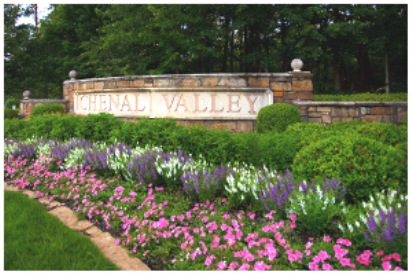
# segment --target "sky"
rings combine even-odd
[[[36,4],[38,5],[39,21],[47,16],[51,10],[48,10],[50,4],[40,3]],[[20,24],[30,24],[34,25],[35,23],[34,15],[33,15],[29,17],[21,17],[17,22],[18,26]]]

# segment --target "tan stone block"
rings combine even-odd
[[[340,108],[338,108],[334,107],[333,109],[332,107],[332,117],[337,117],[341,116],[341,112],[342,113]]]
[[[274,103],[281,103],[285,102],[285,101],[284,97],[274,97],[273,100]]]
[[[333,110],[332,109],[331,107],[317,107],[317,112],[322,112],[327,113],[325,112],[329,113]]]
[[[80,83],[79,86],[79,90],[87,90],[88,89],[88,85],[87,84],[89,83]]]
[[[88,82],[90,83],[86,83],[86,89],[94,89],[94,82]]]
[[[292,90],[291,83],[289,82],[271,82],[270,85],[270,89],[273,91],[290,91]]]
[[[115,89],[116,87],[116,82],[112,80],[108,81],[106,81],[104,85],[104,89]]]
[[[294,92],[309,91],[313,91],[313,85],[311,80],[293,80],[292,83],[292,89]]]
[[[293,92],[286,92],[285,95],[286,99],[289,100],[296,100],[298,98],[298,94]]]
[[[218,86],[219,80],[219,78],[215,77],[210,77],[206,78],[202,78],[201,81],[201,86],[210,87],[214,87]]]
[[[317,110],[317,108],[315,107],[311,107],[307,108],[307,111],[310,112],[316,112]]]
[[[345,122],[348,121],[354,121],[359,119],[354,119],[350,117],[346,117],[348,118],[343,118],[340,120]]]
[[[349,108],[349,116],[354,117],[358,117],[359,115],[359,109],[355,108],[351,108],[350,110]]]
[[[153,79],[145,79],[144,82],[144,87],[153,87],[153,81],[154,83]]]
[[[311,117],[320,117],[323,115],[321,113],[317,112],[308,112],[308,115],[306,116]]]
[[[277,92],[273,92],[273,96],[276,97],[283,97],[284,96],[284,92],[283,91],[279,91]]]
[[[384,114],[391,115],[395,113],[395,111],[393,107],[371,107],[370,110],[370,114],[373,115],[382,115]]]
[[[332,121],[332,120],[331,116],[327,115],[323,115],[321,116],[322,120],[322,123],[326,124],[330,124]]]
[[[362,117],[361,116],[361,120],[365,122],[381,122],[381,118],[382,120],[381,116],[377,115],[367,115]]]
[[[339,117],[332,117],[332,121],[331,119],[332,123],[333,123],[341,121],[341,118]]]
[[[94,85],[94,89],[99,90],[105,89],[104,88],[104,82],[100,81],[99,82],[95,82]]]
[[[310,118],[310,116],[307,121],[308,122],[313,122],[322,123],[322,119],[320,118],[312,118],[314,117]]]
[[[144,81],[143,79],[139,79],[131,81],[131,87],[144,87],[145,82]]]
[[[122,81],[116,81],[116,88],[130,88],[130,81],[124,80],[120,80]]]
[[[269,78],[248,78],[248,86],[251,87],[269,87]]]
[[[305,91],[303,92],[297,92],[298,96],[298,99],[303,100],[311,100],[313,99],[313,95],[311,91]]]
[[[154,79],[153,85],[155,86],[153,87],[170,87],[170,79]]]
[[[254,121],[238,121],[237,123],[237,127],[236,132],[252,132],[254,131],[255,123]]]
[[[22,191],[23,194],[30,198],[35,198],[33,199],[37,198],[37,195],[35,194],[36,193],[30,190],[24,189]]]
[[[218,86],[222,86],[227,87],[229,86],[234,87],[247,87],[247,83],[245,79],[244,78],[228,77],[222,77],[219,79]]]

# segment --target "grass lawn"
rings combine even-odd
[[[80,233],[68,228],[55,217],[47,213],[46,208],[36,201],[28,198],[20,193],[9,191],[5,191],[4,195],[5,199],[4,212],[4,252],[5,270],[118,270],[118,267],[108,260],[88,238]]]

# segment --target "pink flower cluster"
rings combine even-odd
[[[284,260],[289,262],[291,267],[300,269],[325,270],[355,269],[359,266],[381,266],[383,270],[402,270],[395,264],[402,262],[398,253],[387,255],[380,251],[374,256],[372,251],[366,250],[358,255],[351,255],[352,242],[348,239],[338,238],[334,244],[329,235],[320,240],[334,249],[332,251],[314,249],[316,240],[311,239],[299,250],[288,241],[288,232],[295,230],[298,217],[293,214],[288,216],[288,220],[277,222],[274,210],[268,213],[258,222],[255,213],[234,212],[224,213],[218,206],[224,205],[226,199],[215,202],[196,203],[191,210],[185,210],[180,213],[168,214],[174,208],[169,201],[158,200],[164,189],[150,184],[122,184],[118,180],[97,178],[88,168],[69,169],[64,171],[52,172],[47,169],[47,160],[29,162],[11,157],[4,163],[5,176],[16,178],[11,182],[19,188],[30,188],[36,191],[39,196],[47,196],[51,199],[71,200],[74,209],[92,221],[102,221],[106,229],[116,232],[115,244],[127,246],[134,253],[139,253],[143,257],[152,257],[152,253],[162,247],[163,242],[180,251],[178,255],[165,255],[173,264],[183,263],[188,265],[201,263],[205,269],[220,270],[269,270],[276,269],[276,261]],[[28,177],[36,179],[30,183]]]

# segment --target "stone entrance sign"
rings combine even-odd
[[[253,131],[257,116],[259,110],[265,106],[280,102],[307,101],[312,99],[312,73],[293,69],[293,72],[281,73],[233,73],[211,74],[180,74],[158,75],[128,76],[85,79],[76,79],[75,71],[70,72],[70,80],[64,81],[63,86],[63,97],[68,103],[68,112],[80,115],[95,114],[105,111],[125,120],[137,120],[142,117],[157,118],[175,118],[180,125],[202,124],[211,129],[225,128],[233,132],[244,132]]]
[[[201,89],[191,88],[187,89],[179,88],[153,88],[151,89],[116,89],[96,90],[92,89],[74,93],[74,113],[85,115],[91,113],[108,112],[120,117],[146,117],[155,118],[164,117],[180,119],[213,120],[219,119],[223,120],[236,118],[238,120],[247,119],[245,120],[256,119],[257,113],[261,108],[273,103],[273,94],[269,89],[261,88],[217,88]]]

